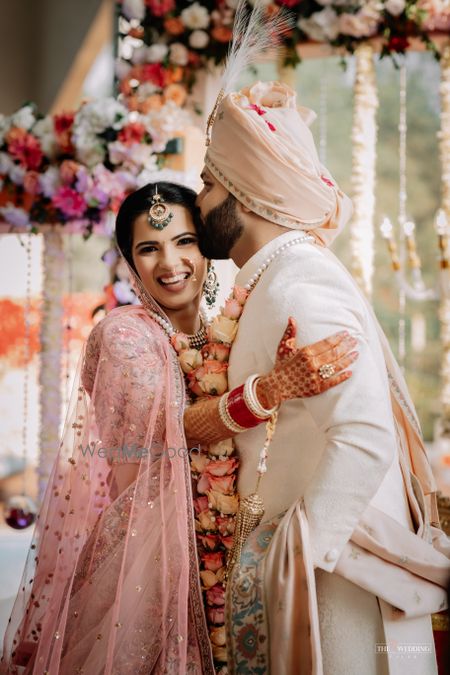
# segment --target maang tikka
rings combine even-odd
[[[155,193],[152,198],[152,204],[149,209],[148,214],[148,221],[150,225],[156,229],[161,230],[165,228],[171,221],[173,217],[173,213],[165,202],[162,196],[158,192],[158,188],[156,184]]]

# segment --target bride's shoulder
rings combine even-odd
[[[126,305],[112,310],[94,326],[89,337],[88,341],[95,342],[100,341],[104,347],[113,348],[115,352],[120,344],[126,345],[130,346],[130,340],[141,342],[152,341],[153,345],[155,341],[160,341],[160,334],[155,323],[148,316],[140,305]]]

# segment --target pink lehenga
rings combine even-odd
[[[189,461],[183,427],[185,388],[177,357],[162,329],[141,305],[116,308],[94,327],[81,354],[62,439],[37,521],[20,587],[5,636],[0,673],[66,675],[81,673],[86,675],[182,673],[213,674],[214,670],[199,579]],[[129,471],[133,463],[136,476],[120,494],[114,488],[113,472]]]

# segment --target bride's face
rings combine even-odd
[[[146,214],[142,214],[134,221],[132,255],[135,266],[141,280],[149,294],[164,308],[177,310],[187,306],[201,295],[207,271],[207,261],[201,254],[198,247],[198,239],[190,212],[182,206],[169,204],[173,217],[171,221],[163,230],[159,230],[150,225]]]

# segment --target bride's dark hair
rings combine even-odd
[[[132,256],[133,232],[135,220],[141,215],[148,212],[157,188],[159,193],[167,204],[174,204],[181,205],[189,211],[192,217],[195,228],[198,229],[200,213],[195,204],[197,195],[195,191],[187,187],[173,183],[164,182],[150,183],[137,190],[126,197],[120,207],[116,219],[115,232],[116,242],[118,247],[132,268],[136,271]]]

